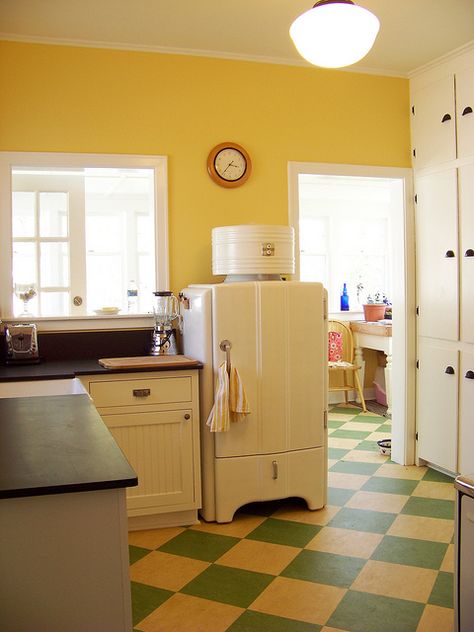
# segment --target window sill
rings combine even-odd
[[[38,331],[83,331],[106,330],[137,329],[153,328],[154,322],[154,317],[150,314],[118,314],[111,316],[90,315],[80,316],[74,316],[61,318],[55,317],[16,317],[3,319],[4,323],[8,322],[13,324],[30,323],[36,323]]]

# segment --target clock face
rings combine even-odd
[[[238,150],[234,148],[225,148],[216,154],[214,162],[215,169],[218,175],[223,179],[227,181],[232,182],[239,180],[245,173],[247,166],[247,162],[243,154]]]
[[[208,172],[212,180],[220,186],[227,188],[233,188],[238,187],[245,183],[250,176],[252,169],[252,165],[250,157],[247,151],[241,146],[233,142],[224,142],[214,147],[209,154],[207,161],[207,166]]]

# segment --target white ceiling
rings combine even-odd
[[[313,5],[313,0],[158,0],[0,0],[0,38],[117,47],[295,64],[304,64],[290,40],[288,29],[293,19]],[[405,76],[412,71],[474,40],[474,0],[360,0],[359,4],[373,11],[381,20],[381,29],[373,49],[362,61],[351,67],[355,70]]]

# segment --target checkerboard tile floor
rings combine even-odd
[[[453,630],[454,512],[454,488],[451,479],[433,470],[395,464],[379,453],[376,440],[390,437],[391,421],[347,404],[331,408],[329,415],[329,489],[327,506],[317,512],[308,511],[304,502],[296,499],[248,505],[239,510],[231,524],[204,523],[187,528],[170,528],[129,533],[134,630],[142,632],[352,632],[449,632]]]

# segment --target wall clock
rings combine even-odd
[[[247,151],[241,146],[232,142],[224,142],[214,147],[209,154],[207,161],[207,166],[208,172],[212,180],[217,184],[224,187],[231,188],[240,186],[246,182],[250,175],[252,167],[250,157]]]

